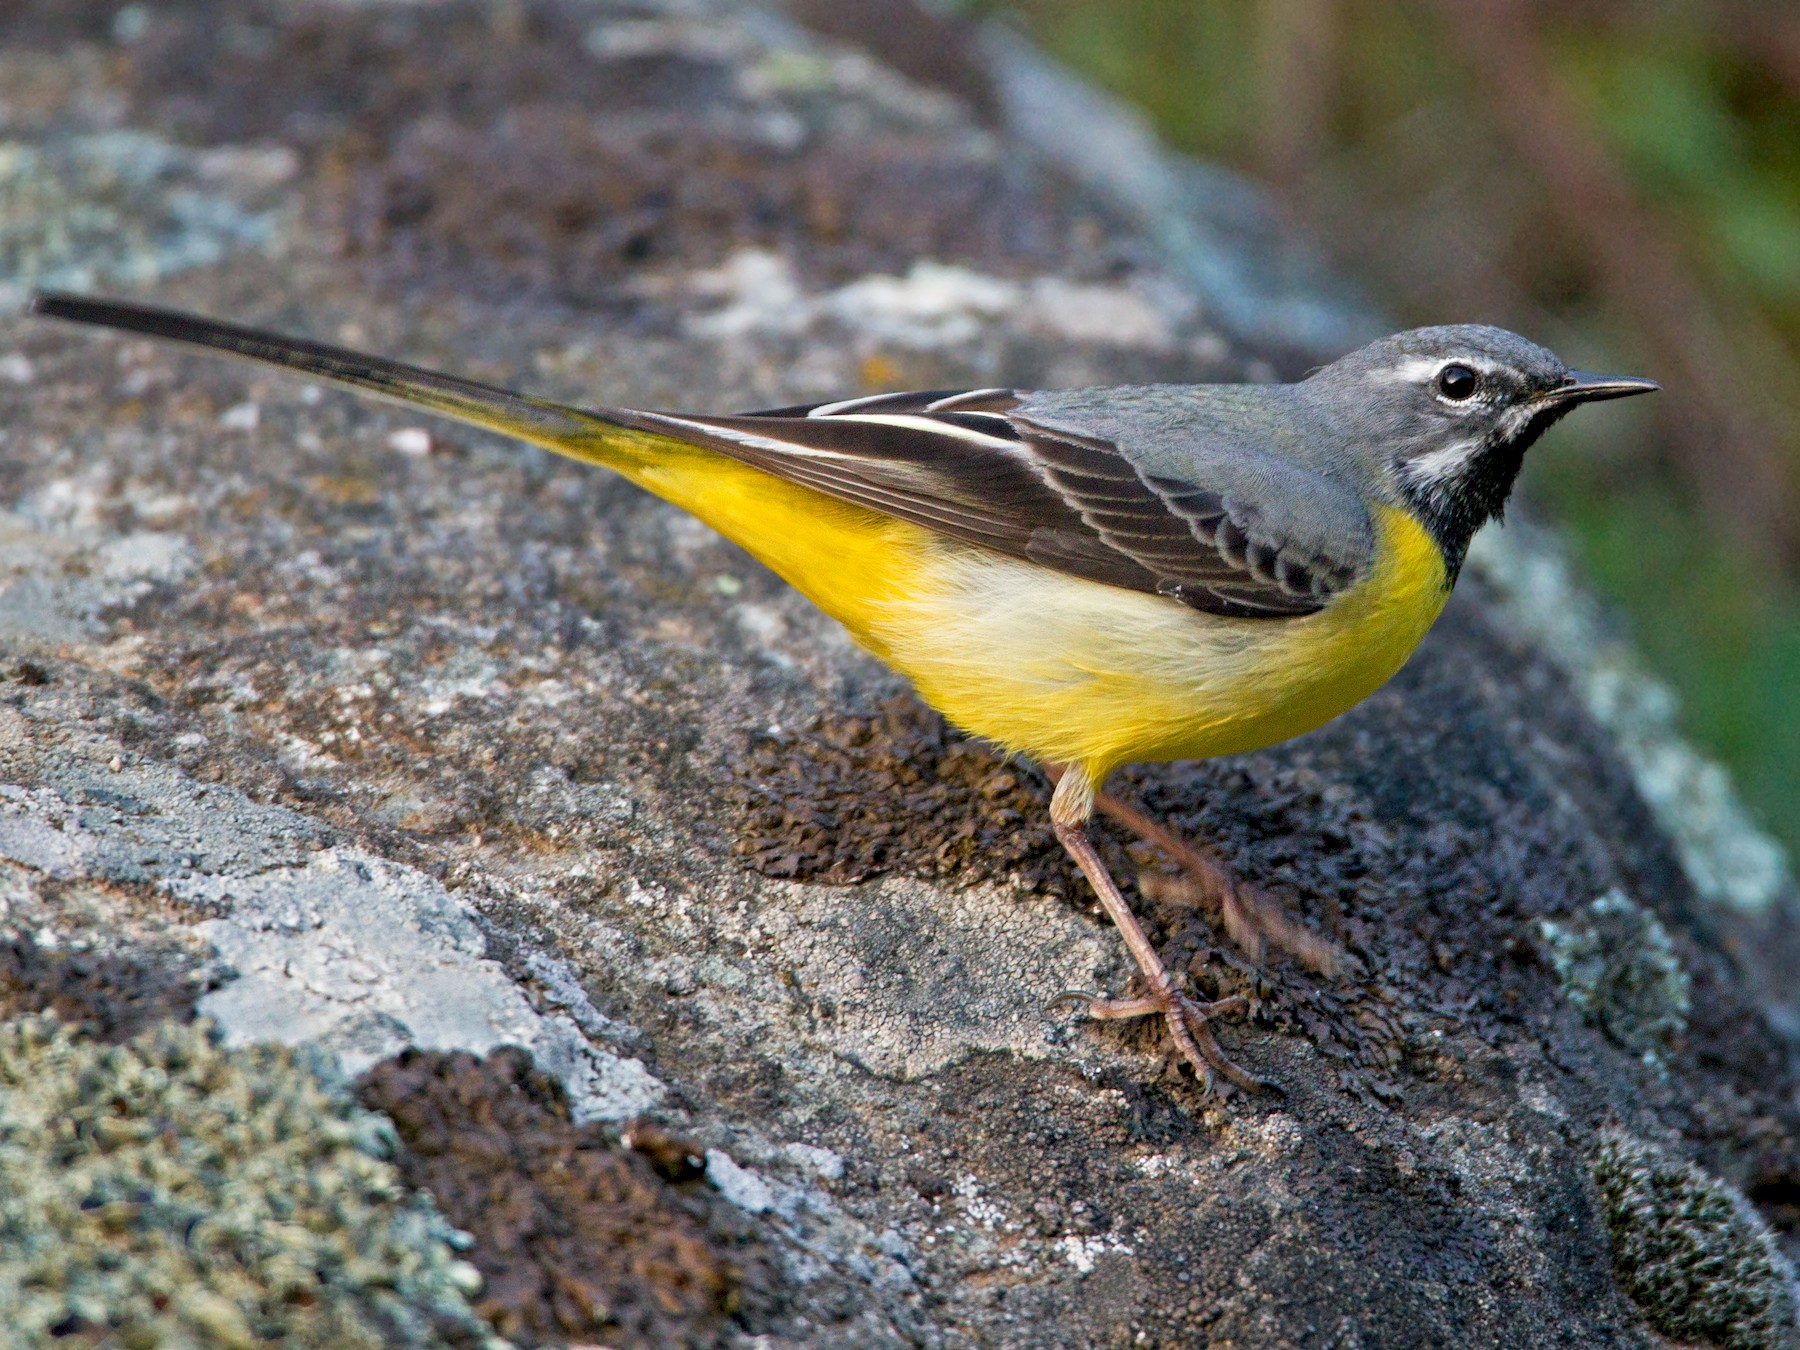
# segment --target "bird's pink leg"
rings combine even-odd
[[[1086,993],[1070,993],[1057,1000],[1080,1002],[1092,1016],[1100,1018],[1129,1018],[1162,1014],[1177,1048],[1194,1069],[1206,1091],[1215,1088],[1215,1071],[1239,1087],[1252,1092],[1266,1085],[1231,1062],[1218,1045],[1207,1022],[1212,1016],[1244,1010],[1245,1000],[1236,996],[1207,1004],[1183,996],[1095,850],[1087,832],[1095,802],[1094,786],[1082,770],[1073,766],[1060,775],[1051,805],[1052,823],[1058,838],[1084,873],[1140,968],[1149,992],[1140,998],[1108,999]]]

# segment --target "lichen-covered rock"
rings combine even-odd
[[[1739,1192],[1689,1162],[1614,1128],[1604,1131],[1592,1165],[1620,1278],[1657,1328],[1675,1340],[1720,1346],[1725,1350],[1790,1350],[1800,1343],[1800,1305],[1794,1267],[1780,1251],[1771,1230]]]
[[[1616,889],[1596,899],[1584,914],[1539,920],[1538,928],[1564,992],[1572,1004],[1622,1046],[1659,1065],[1670,1042],[1685,1031],[1691,1007],[1691,978],[1679,959],[1671,936],[1658,920]]]
[[[504,1347],[467,1303],[480,1278],[455,1252],[467,1243],[424,1198],[403,1187],[392,1163],[392,1125],[355,1104],[343,1084],[321,1076],[316,1054],[276,1046],[226,1051],[206,1023],[165,1024],[116,1046],[96,1042],[50,1015],[0,1022],[0,1322],[10,1343],[70,1342],[233,1350],[271,1343],[300,1347]]]
[[[188,1020],[198,1000],[227,976],[205,942],[196,938],[190,925],[156,913],[159,908],[139,905],[130,887],[102,881],[59,882],[30,867],[0,861],[0,1019],[45,1009],[107,1041],[125,1040],[166,1019]],[[0,839],[6,835],[7,815],[0,807]]]
[[[1780,1244],[1800,1248],[1800,1096],[1793,1035],[1800,909],[1780,857],[1753,834],[1542,546],[1483,548],[1417,659],[1367,704],[1302,741],[1221,762],[1133,770],[1118,782],[1358,957],[1339,979],[1243,956],[1142,847],[1103,841],[1171,969],[1249,1009],[1218,1031],[1229,1052],[1281,1091],[1208,1104],[1169,1065],[1161,1031],[1046,1010],[1063,989],[1125,990],[1121,946],[1044,827],[1042,782],[957,736],[776,578],[687,519],[606,475],[487,437],[145,343],[0,316],[0,996],[128,1035],[119,992],[164,1016],[216,1015],[229,1040],[303,1039],[370,1073],[417,1146],[406,1165],[482,1234],[486,1308],[523,1338],[662,1336],[743,1347],[1396,1345],[1650,1347],[1660,1336],[1622,1279],[1590,1164],[1609,1123],[1671,1145],[1762,1207]],[[798,0],[790,12],[722,0],[170,1],[112,9],[41,2],[0,7],[0,139],[32,152],[0,157],[0,288],[59,278],[364,347],[567,400],[730,410],[892,387],[1276,378],[1330,358],[1364,322],[1293,259],[1252,188],[1160,154],[1147,134],[1021,48],[894,3]],[[559,1159],[593,1180],[604,1214],[557,1193]],[[107,235],[65,229],[67,202],[86,193]],[[480,1157],[506,1203],[481,1214]],[[897,53],[903,78],[845,38]],[[828,10],[833,42],[793,21]]]

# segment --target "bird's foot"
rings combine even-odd
[[[1138,875],[1139,892],[1147,899],[1159,903],[1198,905],[1217,914],[1230,939],[1260,965],[1270,947],[1289,954],[1309,968],[1328,977],[1353,969],[1357,961],[1339,946],[1293,918],[1276,898],[1228,875],[1223,884],[1184,868],[1182,873],[1143,872]]]
[[[1210,1018],[1247,1011],[1247,1001],[1240,995],[1209,1002],[1195,1000],[1180,993],[1166,976],[1160,986],[1144,997],[1111,999],[1083,991],[1067,991],[1054,1000],[1052,1006],[1079,1005],[1093,1018],[1113,1020],[1162,1015],[1177,1048],[1193,1068],[1204,1092],[1210,1095],[1217,1091],[1217,1077],[1221,1076],[1245,1092],[1262,1091],[1270,1085],[1242,1069],[1226,1056],[1210,1030]]]
[[[1123,824],[1164,853],[1181,868],[1181,875],[1147,872],[1139,874],[1139,889],[1148,900],[1198,904],[1218,914],[1228,936],[1260,964],[1269,945],[1286,952],[1315,971],[1330,977],[1355,965],[1355,959],[1334,943],[1292,918],[1277,899],[1235,877],[1212,849],[1188,841],[1140,809],[1108,794],[1100,794],[1095,802],[1101,812]]]

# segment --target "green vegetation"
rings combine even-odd
[[[1800,12],[1727,0],[1688,0],[1659,6],[1384,5],[1368,0],[994,0],[977,8],[1015,13],[1049,50],[1144,110],[1174,145],[1264,178],[1350,274],[1406,323],[1491,320],[1541,338],[1577,363],[1656,375],[1667,387],[1656,408],[1575,419],[1528,468],[1524,492],[1563,521],[1593,579],[1682,698],[1684,729],[1729,766],[1756,812],[1793,848],[1800,849],[1800,389]]]

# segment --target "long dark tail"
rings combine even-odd
[[[628,410],[584,410],[358,352],[155,307],[54,292],[38,292],[27,307],[34,314],[140,334],[291,370],[318,380],[415,406],[476,426],[523,439],[574,458],[618,468],[673,439],[633,424]]]

